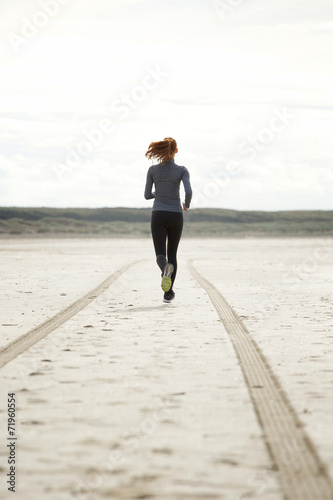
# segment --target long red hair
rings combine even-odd
[[[163,139],[165,140],[150,143],[149,147],[145,155],[149,159],[156,159],[163,162],[169,159],[173,158],[177,148],[177,144],[176,140],[170,137]]]

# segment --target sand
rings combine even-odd
[[[207,294],[190,273],[187,263],[191,258],[196,269],[211,282],[235,310],[260,348],[286,394],[329,475],[333,477],[333,447],[331,437],[333,413],[332,323],[333,239],[310,239],[182,240],[179,252],[179,270],[175,288],[176,300],[171,304],[163,304],[159,276],[150,239],[124,240],[9,240],[0,242],[1,300],[1,346],[6,345],[77,300],[122,266],[141,259],[121,275],[108,289],[80,311],[1,369],[1,469],[0,498],[11,498],[3,476],[8,472],[6,441],[6,393],[14,391],[17,399],[17,499],[160,499],[239,499],[282,500],[285,494],[265,442],[265,435],[256,414],[248,387],[230,338]]]

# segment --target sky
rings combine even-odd
[[[188,167],[193,191],[192,208],[214,207],[241,210],[333,210],[333,164],[332,147],[333,117],[333,3],[326,0],[142,0],[1,0],[0,7],[0,206],[101,207],[151,207],[152,201],[143,198],[146,174],[151,163],[144,155],[150,143],[171,136],[177,140],[179,151],[175,158],[176,163]]]

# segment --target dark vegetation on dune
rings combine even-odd
[[[34,208],[0,207],[0,236],[81,236],[124,236],[129,237],[150,235],[150,208],[98,208],[94,209],[82,208],[52,208],[46,207]],[[333,236],[333,211],[278,211],[274,212],[254,211],[243,211],[203,208],[205,209],[192,209],[184,215],[184,236],[212,237],[253,236]]]

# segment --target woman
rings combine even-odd
[[[146,200],[154,198],[151,220],[151,230],[156,256],[156,261],[162,272],[162,288],[164,292],[164,302],[170,303],[175,297],[173,286],[177,271],[177,251],[183,228],[183,215],[179,192],[180,184],[182,180],[185,191],[185,200],[183,207],[185,211],[189,210],[192,194],[188,170],[183,166],[177,165],[174,160],[175,155],[178,151],[177,144],[173,138],[168,137],[161,141],[151,143],[145,155],[149,159],[157,159],[159,163],[150,167],[148,171],[144,196]],[[152,192],[153,183],[156,191]]]

